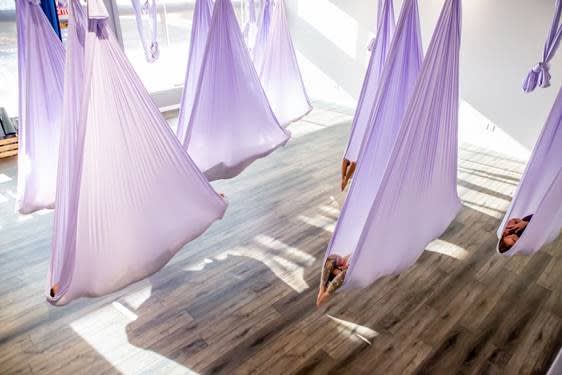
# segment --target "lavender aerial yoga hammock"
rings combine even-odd
[[[57,162],[58,156],[56,151],[59,143],[59,133],[63,91],[64,47],[39,5],[40,0],[16,0],[19,89],[19,140],[17,210],[23,214],[30,213],[36,210],[53,207],[55,199]]]
[[[358,102],[353,121],[350,136],[344,156],[344,169],[357,161],[359,156],[359,151],[367,130],[370,115],[375,101],[380,80],[386,58],[394,32],[395,24],[393,4],[393,0],[379,0],[378,6],[377,29],[377,34],[369,46],[371,53],[369,64],[365,76],[360,96]],[[342,191],[345,186],[342,182]]]
[[[247,0],[248,10],[249,16],[245,26],[243,32],[244,39],[249,50],[252,51],[254,46],[258,30],[257,23],[255,8],[255,0]]]
[[[213,190],[183,149],[158,110],[124,54],[106,22],[107,12],[101,0],[88,0],[88,31],[83,39],[85,22],[77,4],[72,5],[65,83],[64,124],[62,128],[60,162],[52,253],[49,274],[49,301],[60,306],[82,296],[98,296],[110,293],[157,271],[186,243],[203,233],[211,223],[222,217],[226,207],[225,201]],[[81,102],[78,113],[74,113],[77,100]],[[80,78],[82,59],[85,64]]]
[[[264,61],[265,61],[265,52],[269,37],[271,18],[270,10],[270,6],[271,0],[263,0],[263,4],[258,22],[258,32],[256,36],[254,45],[252,51],[252,59],[257,71],[260,72]]]
[[[418,7],[417,0],[405,0],[400,15],[385,64],[376,88],[376,93],[370,105],[369,116],[365,121],[365,143],[358,153],[358,158],[361,164],[355,181],[352,185],[349,195],[345,204],[344,213],[340,216],[338,226],[337,247],[353,248],[358,241],[360,233],[357,229],[364,226],[371,207],[374,202],[399,132],[402,121],[419,75],[423,57]]]
[[[461,8],[460,0],[446,0],[412,94],[386,165],[383,171],[378,171],[375,167],[363,162],[375,149],[371,146],[379,142],[373,138],[380,136],[375,130],[369,134],[362,147],[356,178],[351,187],[326,255],[351,255],[344,287],[365,287],[380,277],[400,272],[414,263],[427,244],[442,233],[456,215],[461,206],[456,189],[458,106],[459,95],[458,90]],[[384,101],[380,98],[376,101],[387,106],[400,105],[401,99],[395,95],[399,90],[393,90]],[[374,192],[361,186],[381,180]],[[404,4],[403,12],[416,5],[412,0]],[[353,210],[362,205],[366,206],[358,217]],[[385,96],[385,89],[381,87],[376,96]],[[396,41],[391,48],[405,48]],[[388,69],[385,68],[383,80],[388,81]],[[390,64],[402,69],[400,64]],[[402,15],[399,24],[405,22]],[[356,192],[366,194],[361,197]]]
[[[560,44],[562,37],[562,25],[561,21],[562,17],[562,0],[557,0],[556,3],[554,16],[547,41],[545,43],[542,61],[537,64],[528,74],[523,83],[523,90],[526,92],[531,92],[538,86],[544,88],[550,86],[550,82],[549,63],[554,56]]]
[[[264,60],[258,73],[263,87],[269,100],[272,109],[280,124],[285,126],[301,118],[310,112],[312,108],[304,87],[287,22],[284,0],[273,0],[270,6],[271,14],[271,26],[264,52]]]
[[[211,20],[212,4],[212,0],[196,0],[193,16],[188,63],[180,105],[180,109],[176,134],[181,141],[185,140],[188,125],[193,107],[195,97],[207,41]]]
[[[562,226],[562,169],[562,110],[562,88],[561,88],[546,123],[538,140],[514,197],[498,230],[498,238],[501,238],[504,226],[512,218],[522,218],[533,213],[532,219],[528,224],[523,233],[517,241],[504,255],[512,256],[518,253],[528,255],[538,251],[541,247],[555,239],[560,233]]]
[[[190,155],[209,180],[231,178],[241,173],[243,169],[256,160],[267,155],[288,141],[290,133],[281,128],[272,111],[251,60],[236,19],[230,0],[216,0],[193,109],[190,120],[184,145]]]
[[[137,27],[142,46],[145,53],[145,57],[148,62],[153,62],[157,60],[160,52],[157,40],[157,7],[156,0],[144,0],[144,4],[141,5],[141,0],[131,0],[135,14]],[[148,14],[150,27],[149,32],[150,37],[148,41],[145,34],[145,32],[142,17],[143,13]]]

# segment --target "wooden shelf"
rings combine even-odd
[[[0,159],[15,156],[18,154],[18,138],[16,137],[9,137],[11,138],[0,139]]]

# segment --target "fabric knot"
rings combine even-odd
[[[145,57],[147,61],[147,62],[151,63],[155,61],[159,58],[160,51],[159,50],[159,44],[155,41],[153,42],[152,42],[150,46],[145,52]]]
[[[549,65],[543,62],[539,62],[538,64],[534,66],[525,79],[523,83],[523,88],[524,92],[532,92],[537,86],[545,88],[550,86],[550,82],[551,76],[549,72]]]

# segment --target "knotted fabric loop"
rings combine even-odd
[[[562,26],[560,22],[562,15],[562,0],[557,0],[553,19],[549,34],[546,42],[544,48],[542,61],[537,64],[528,74],[523,83],[523,88],[524,92],[531,92],[538,86],[544,88],[549,87],[551,76],[549,70],[549,63],[554,56],[559,46],[562,35]]]
[[[538,86],[542,88],[550,87],[550,82],[551,76],[549,72],[549,65],[543,62],[539,62],[528,74],[526,78],[523,83],[523,89],[526,93],[531,92]]]

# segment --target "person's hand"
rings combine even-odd
[[[526,223],[520,219],[516,218],[513,218],[508,221],[504,230],[504,234],[507,235],[514,233],[520,229],[521,229],[521,224],[522,224]]]

